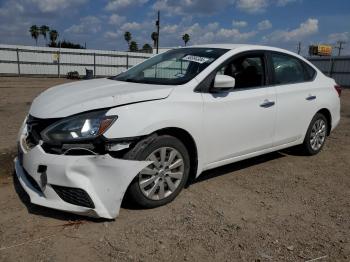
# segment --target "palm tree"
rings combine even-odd
[[[40,32],[39,27],[38,29],[37,25],[32,25],[30,28],[29,32],[30,32],[32,38],[34,38],[36,42],[36,46],[37,44],[37,43]]]
[[[124,33],[124,37],[125,41],[129,44],[128,45],[130,49],[130,41],[132,40],[132,36],[130,32],[129,33],[128,31]]]
[[[158,33],[157,32],[153,32],[151,35],[151,37],[153,41],[154,48],[156,48],[158,39]]]
[[[49,33],[51,44],[50,42],[50,46],[55,47],[56,45],[56,41],[59,35],[57,31],[55,30],[51,30]]]
[[[129,51],[134,52],[138,51],[138,46],[136,42],[134,41],[132,41],[130,42]]]
[[[185,33],[182,37],[183,42],[184,40],[185,45],[185,47],[190,40],[190,38],[189,34],[186,33],[186,35]]]
[[[40,33],[44,38],[45,40],[45,44],[47,41],[47,34],[50,30],[50,28],[46,25],[42,25],[40,28]]]

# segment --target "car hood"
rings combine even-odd
[[[144,84],[118,81],[107,79],[95,79],[93,80],[89,80],[74,82],[53,87],[45,91],[35,98],[29,112],[33,116],[39,118],[60,118],[95,109],[113,107],[126,104],[152,100],[161,99],[168,97],[173,87],[171,86]]]

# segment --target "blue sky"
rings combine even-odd
[[[295,51],[298,41],[302,42],[302,52],[306,54],[308,44],[323,43],[335,44],[337,40],[350,41],[350,1],[342,0],[202,0],[94,0],[0,0],[0,44],[17,44],[34,45],[34,41],[30,36],[28,30],[33,23],[39,25],[46,24],[58,31],[61,38],[82,44],[86,43],[88,48],[115,50],[127,50],[127,45],[123,37],[124,31],[130,31],[135,41],[141,46],[145,43],[153,44],[150,35],[156,29],[154,24],[157,9],[161,11],[161,36],[160,45],[169,47],[183,45],[181,37],[185,32],[191,36],[190,44],[219,43],[250,43],[270,45],[286,48]],[[350,42],[345,47],[344,53],[350,54]],[[44,45],[45,41],[41,38],[38,45]]]

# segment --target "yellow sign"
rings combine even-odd
[[[53,56],[53,63],[58,63],[59,61],[60,56],[59,53],[54,53]]]
[[[318,55],[323,56],[331,56],[332,54],[332,46],[328,45],[318,45]]]

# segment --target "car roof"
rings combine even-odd
[[[317,67],[314,66],[311,62],[307,60],[303,57],[295,53],[285,49],[274,47],[261,45],[247,44],[205,44],[201,45],[198,45],[188,46],[184,48],[216,48],[227,49],[231,50],[240,49],[239,52],[244,51],[257,50],[261,50],[274,51],[283,53],[291,55],[297,57],[302,60],[308,64],[316,70],[319,71]]]
[[[235,49],[243,47],[257,47],[257,45],[243,44],[200,44],[202,45],[198,45],[188,46],[189,47],[193,47],[210,48],[216,48],[231,49]]]
[[[268,50],[285,52],[290,53],[290,51],[284,49],[268,46],[261,45],[247,44],[204,44],[202,45],[197,45],[189,46],[187,47],[192,47],[211,48],[217,48],[228,49],[232,50],[240,48],[256,50],[256,49],[261,50]]]

